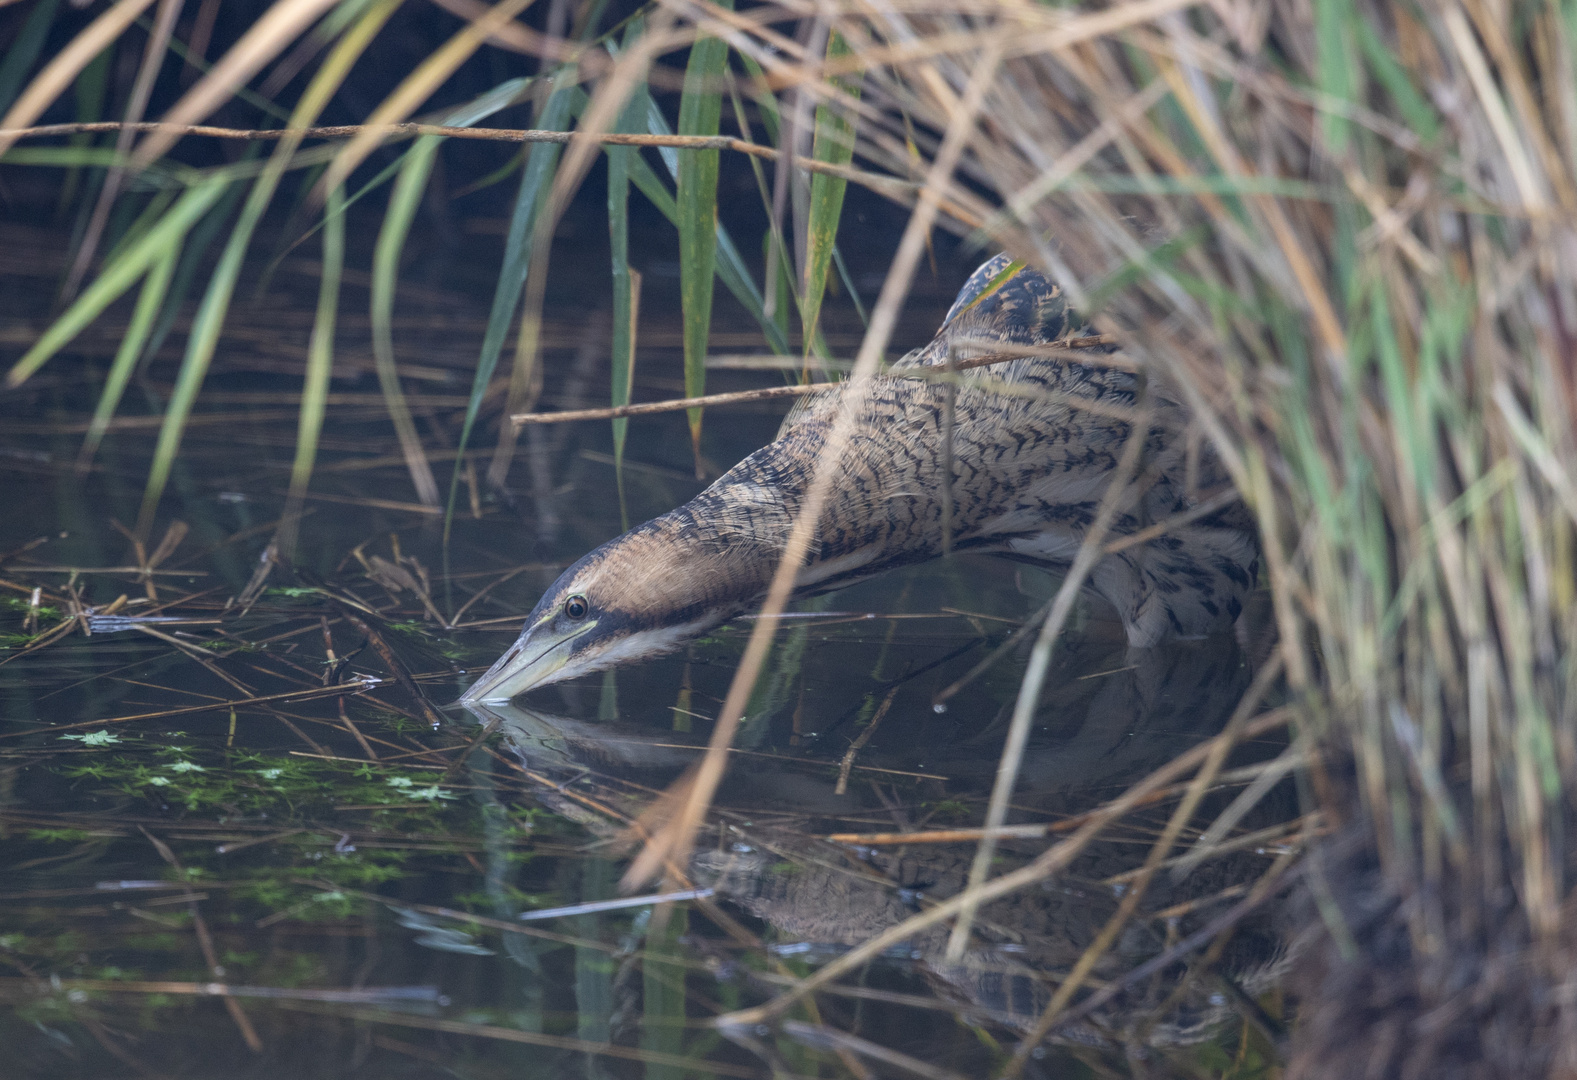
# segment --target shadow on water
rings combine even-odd
[[[787,620],[745,723],[706,839],[673,903],[575,908],[617,898],[627,826],[703,747],[749,626],[735,622],[673,657],[467,713],[446,704],[510,641],[546,579],[619,526],[605,425],[541,429],[515,468],[512,503],[466,492],[446,553],[439,521],[415,506],[367,367],[347,345],[296,567],[258,573],[288,475],[307,291],[283,287],[237,316],[175,479],[169,550],[136,549],[112,522],[133,520],[156,428],[138,415],[117,421],[91,473],[71,469],[109,343],[85,337],[75,363],[0,402],[7,511],[0,537],[0,817],[6,873],[0,884],[0,1030],[11,1076],[827,1076],[986,1076],[999,1067],[1112,916],[1175,806],[1176,790],[1122,818],[1060,874],[980,909],[970,949],[949,962],[945,927],[927,929],[765,1029],[717,1031],[708,1018],[764,1001],[840,954],[958,892],[966,878],[1024,659],[1011,656],[939,710],[930,703],[1051,595],[1054,578],[979,558],[957,557],[821,598]],[[1135,780],[1220,731],[1254,673],[1232,639],[1129,651],[1117,626],[1091,606],[1056,653],[996,870],[1022,865]],[[1029,1075],[1264,1074],[1279,1005],[1272,987],[1281,950],[1269,916],[1254,916],[1195,969],[1168,965],[1058,1033],[1029,1063]],[[1261,805],[1191,874],[1157,873],[1135,917],[1084,980],[1099,991],[1221,915],[1305,834],[1290,797]],[[408,333],[429,335],[410,399],[440,464],[465,400],[459,383],[484,318],[475,300],[431,289],[411,299]],[[697,492],[682,414],[632,425],[628,464],[632,517],[658,513]],[[568,408],[604,400],[583,324],[549,326],[550,405]],[[721,467],[771,438],[781,412],[709,414],[706,456]],[[644,323],[637,396],[671,397],[678,328]],[[1272,739],[1242,746],[1209,799],[1227,803],[1283,745]],[[914,338],[927,337],[952,290],[942,281],[913,307]],[[150,416],[169,387],[158,363],[140,378]],[[762,373],[717,372],[719,390],[762,385]],[[827,336],[838,350],[858,329],[832,315]]]

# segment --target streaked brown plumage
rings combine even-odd
[[[486,701],[664,652],[749,609],[765,592],[841,400],[839,389],[814,396],[787,420],[778,440],[743,460],[692,501],[604,545],[571,566],[539,601],[517,643],[465,696]],[[1127,439],[1138,384],[1127,366],[1097,354],[1086,363],[1036,355],[969,372],[955,394],[952,463],[952,547],[1066,567],[1076,554]],[[801,595],[827,591],[943,553],[944,384],[894,375],[880,377],[866,398],[797,586]],[[1114,607],[1133,646],[1147,646],[1167,637],[1203,635],[1235,621],[1257,574],[1257,547],[1251,520],[1235,504],[1101,560],[1088,587]],[[939,366],[1004,344],[1041,345],[1068,335],[1069,315],[1059,288],[1043,275],[996,257],[973,274],[934,340],[894,367]],[[1138,474],[1124,494],[1112,532],[1127,535],[1186,511],[1227,482],[1206,456],[1185,452],[1186,411],[1152,383],[1149,405],[1153,420]]]

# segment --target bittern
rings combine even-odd
[[[857,422],[796,583],[797,596],[823,593],[952,551],[991,553],[1064,570],[1072,563],[1099,509],[1140,409],[1140,384],[1132,365],[1107,351],[1032,350],[1065,339],[1074,318],[1058,285],[1034,270],[997,255],[972,274],[931,343],[905,357],[858,398]],[[846,391],[833,388],[805,399],[774,442],[748,456],[691,501],[597,548],[567,569],[536,604],[515,644],[466,692],[463,701],[505,700],[527,690],[669,652],[749,609],[764,597]],[[1152,378],[1142,406],[1149,425],[1138,466],[1122,490],[1109,533],[1116,540],[1174,520],[1097,562],[1086,587],[1116,610],[1132,646],[1149,646],[1169,637],[1204,636],[1235,621],[1257,577],[1258,539],[1242,504],[1204,504],[1228,484],[1200,439],[1189,437],[1189,414]],[[1009,351],[1029,354],[941,379],[916,378],[973,356]]]

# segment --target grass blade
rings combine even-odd
[[[608,203],[613,289],[613,316],[611,372],[611,404],[614,408],[629,404],[632,390],[639,283],[639,274],[630,268],[628,246],[630,160],[640,153],[635,148],[608,146],[606,150],[608,166]],[[615,472],[622,528],[627,532],[630,527],[623,468],[628,419],[617,418],[611,421]],[[616,128],[619,132],[639,130],[639,120],[646,95],[644,86],[639,86],[628,102]],[[642,23],[637,19],[626,31],[624,42],[627,47],[643,31]]]
[[[91,462],[123,395],[124,390],[150,338],[156,317],[164,305],[181,247],[181,240],[177,240],[160,255],[145,277],[136,308],[118,349],[78,458],[78,468],[83,469]]]
[[[809,379],[808,361],[819,336],[819,319],[836,240],[847,183],[844,179],[817,172],[811,177],[803,298],[803,346],[807,364],[801,378]],[[817,106],[811,157],[818,161],[844,166],[852,162],[855,136],[854,125],[845,108],[830,100]],[[829,35],[826,53],[828,61],[853,53],[843,37],[834,30]],[[858,78],[845,77],[833,80],[833,85],[845,94],[857,97],[859,92]]]
[[[34,77],[0,120],[0,129],[14,130],[30,126],[102,51],[120,36],[154,0],[120,0],[79,34]],[[21,67],[25,47],[33,49],[34,57],[41,40],[36,43],[26,35],[35,29],[31,16],[22,36],[7,57],[5,75],[10,76]],[[0,136],[0,156],[14,143],[15,137]],[[34,16],[47,8],[52,12],[52,4],[35,9]],[[14,59],[19,66],[15,69],[9,67]],[[8,88],[0,86],[0,93]]]
[[[156,225],[112,261],[88,289],[53,323],[9,372],[6,378],[6,388],[13,388],[24,381],[95,319],[111,303],[122,295],[164,254],[178,245],[188,229],[215,204],[230,183],[229,177],[220,176],[199,184],[186,193]]]
[[[309,347],[293,465],[286,508],[281,521],[278,549],[283,558],[289,559],[293,554],[301,510],[314,466],[317,446],[325,414],[331,372],[338,302],[344,261],[345,223],[341,210],[344,199],[344,188],[335,188],[329,193],[322,242],[322,267],[319,297]]]
[[[375,362],[380,386],[419,500],[423,505],[437,506],[440,501],[437,486],[401,387],[393,350],[391,322],[400,260],[413,218],[425,191],[442,138],[427,136],[418,139],[404,161],[394,186],[374,254],[370,307]]]
[[[534,0],[503,0],[484,15],[466,26],[429,56],[376,107],[365,122],[368,129],[354,138],[340,151],[321,183],[322,191],[344,182],[354,170],[385,138],[376,130],[379,126],[403,121],[449,79],[454,72],[481,47],[492,33],[510,22],[531,4]]]
[[[549,191],[549,183],[561,152],[559,145],[540,143],[532,146],[516,199],[506,239],[504,258],[488,319],[458,444],[462,453],[467,446],[487,390],[493,378],[510,325],[519,304],[529,268],[536,220]],[[532,122],[537,129],[564,130],[576,111],[585,104],[585,94],[573,85],[571,72],[559,72],[555,87]],[[450,522],[460,482],[462,458],[457,457],[451,483],[445,521]]]
[[[679,155],[677,184],[685,396],[698,397],[705,393],[705,359],[709,335],[717,250],[717,188],[720,152],[688,150]],[[691,48],[679,110],[678,134],[716,136],[720,127],[722,100],[720,83],[727,64],[728,48],[720,39],[700,37]],[[700,453],[702,409],[689,411],[689,423],[697,478],[704,476]]]
[[[225,55],[163,118],[167,124],[181,126],[198,123],[226,101],[255,74],[286,47],[295,37],[335,4],[336,0],[277,0],[262,17],[257,20]],[[180,136],[174,133],[159,132],[148,136],[139,146],[133,159],[133,169],[140,169],[164,154]]]

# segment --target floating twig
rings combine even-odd
[[[302,701],[348,693],[359,693],[386,681],[372,676],[363,676],[349,683],[226,701],[218,701],[145,713],[60,725],[35,726],[22,731],[0,732],[0,739],[68,731],[111,724],[238,708],[288,701]]]
[[[532,921],[602,912],[607,911],[709,898],[715,893],[712,888],[698,888],[660,894],[595,901],[561,907],[523,912],[516,916],[518,921]]]
[[[840,764],[838,779],[834,794],[840,796],[846,793],[849,776],[858,753],[869,740],[889,710],[900,686],[895,684],[885,696],[864,730],[851,744]]]

